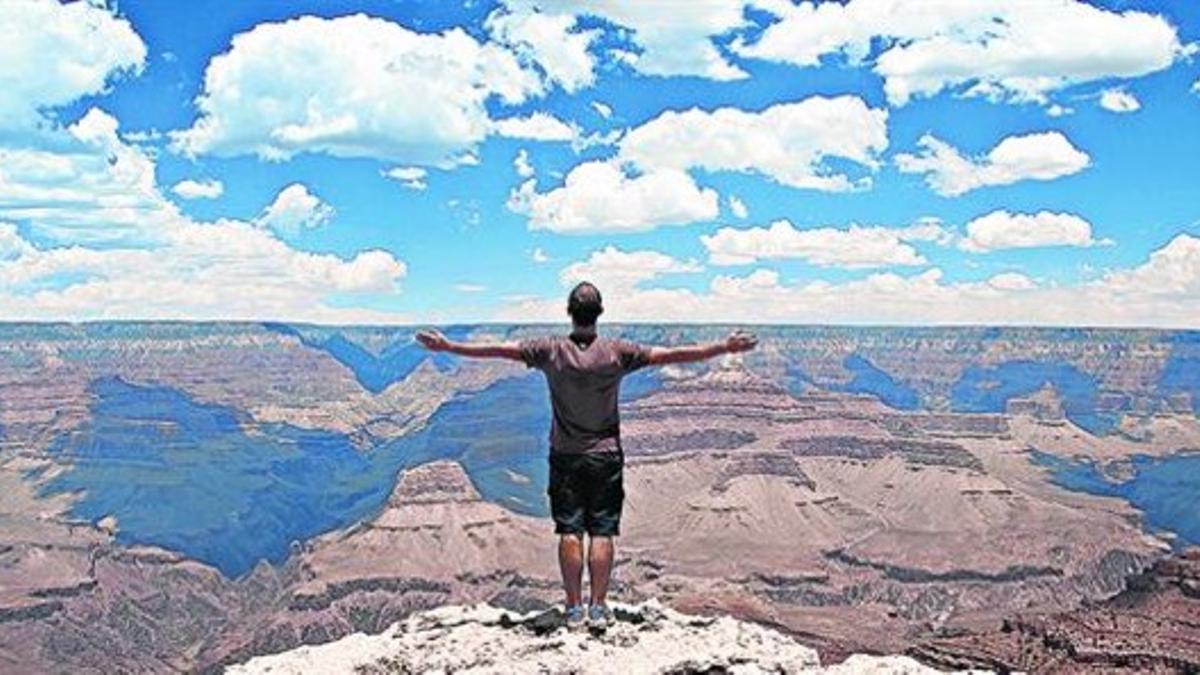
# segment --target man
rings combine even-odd
[[[675,347],[647,346],[597,335],[596,321],[603,311],[601,295],[594,285],[583,281],[569,295],[567,310],[573,322],[569,336],[552,336],[498,343],[459,343],[448,340],[438,330],[422,331],[415,336],[427,349],[474,357],[513,359],[543,370],[549,387],[553,418],[550,434],[549,475],[548,491],[556,533],[560,535],[558,556],[566,598],[566,621],[571,629],[585,625],[585,614],[581,593],[585,534],[589,536],[588,565],[591,584],[586,620],[594,630],[603,631],[612,617],[605,602],[614,556],[614,537],[618,535],[624,494],[622,481],[623,455],[619,432],[618,393],[622,377],[644,366],[691,362],[755,348],[756,337],[737,330],[722,342]]]

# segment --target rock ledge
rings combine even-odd
[[[726,617],[705,617],[682,614],[651,600],[639,605],[613,604],[616,620],[604,634],[567,630],[557,610],[519,615],[487,605],[450,606],[415,614],[378,635],[354,634],[328,644],[302,647],[282,654],[258,657],[229,669],[227,673],[268,673],[275,675],[294,673],[673,673],[936,673],[907,657],[855,656],[841,664],[822,669],[816,651],[786,635],[763,626]]]

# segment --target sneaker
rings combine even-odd
[[[586,616],[584,608],[582,604],[568,606],[565,611],[565,621],[566,627],[570,630],[575,630],[583,627],[586,620]]]
[[[590,627],[593,631],[601,632],[605,631],[611,622],[613,617],[611,610],[605,605],[590,605],[588,613],[588,619]]]

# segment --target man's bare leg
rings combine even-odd
[[[581,592],[583,565],[583,534],[562,534],[559,541],[558,554],[561,573],[568,606],[578,605],[582,603]]]
[[[615,544],[612,536],[591,536],[589,543],[589,553],[588,562],[590,582],[590,601],[593,606],[605,605],[610,578],[613,565]]]

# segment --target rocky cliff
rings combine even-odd
[[[918,659],[944,667],[984,667],[1007,671],[1071,673],[1115,672],[1200,672],[1200,549],[1192,549],[1174,557],[1158,561],[1145,572],[1128,577],[1124,590],[1110,599],[1063,613],[1018,615],[1007,619],[995,630],[967,633],[929,640],[908,651]]]
[[[938,673],[907,657],[853,656],[837,666],[822,667],[816,651],[781,633],[762,626],[733,619],[693,616],[673,611],[652,600],[638,605],[616,605],[616,622],[603,634],[565,628],[558,610],[515,614],[488,605],[450,606],[416,614],[375,636],[357,633],[324,645],[303,647],[285,653],[255,658],[225,670],[231,674],[352,673],[359,674],[433,672],[476,673],[673,673]]]

